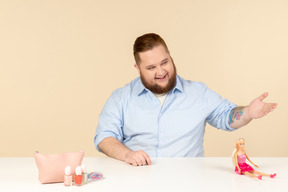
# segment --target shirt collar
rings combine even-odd
[[[176,90],[177,90],[183,93],[184,92],[183,87],[182,80],[180,76],[176,75],[176,84],[172,91],[174,94]]]
[[[136,88],[136,93],[138,96],[142,94],[143,92],[143,94],[147,92],[148,92],[148,90],[143,84],[139,76],[138,86]]]
[[[145,93],[149,91],[143,84],[139,76],[138,81],[139,79],[138,84],[138,86],[136,88],[136,93],[138,96]],[[185,92],[183,90],[182,80],[181,82],[181,77],[177,75],[176,76],[176,84],[174,88],[172,89],[172,93],[175,93],[176,89],[177,90],[181,92]]]

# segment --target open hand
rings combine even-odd
[[[266,115],[272,111],[277,107],[277,104],[275,103],[264,103],[263,100],[268,96],[268,92],[265,92],[260,96],[252,101],[248,107],[248,113],[249,117],[253,119],[260,118]]]

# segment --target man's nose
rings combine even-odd
[[[164,74],[165,74],[165,70],[161,67],[163,66],[159,66],[157,67],[157,71],[156,71],[158,76],[160,76]]]

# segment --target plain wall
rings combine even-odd
[[[288,0],[180,0],[176,1],[158,0],[137,1],[133,0],[104,0],[0,0],[0,156],[32,156],[35,150],[45,153],[52,153],[85,150],[87,156],[101,156],[94,147],[93,139],[99,116],[103,106],[113,90],[123,86],[138,76],[133,60],[132,47],[135,39],[144,33],[153,32],[160,34],[166,41],[176,65],[179,75],[186,79],[203,82],[222,96],[239,105],[247,105],[255,98],[268,90],[269,96],[265,101],[279,103],[278,108],[266,117],[254,121],[242,128],[231,133],[216,129],[207,124],[204,142],[206,156],[231,156],[237,137],[246,138],[246,149],[249,156],[288,157],[287,97],[288,93]]]

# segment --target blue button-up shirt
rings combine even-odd
[[[105,138],[110,137],[114,137],[120,141],[126,146],[132,150],[143,150],[151,157],[187,157],[204,156],[203,140],[206,122],[217,128],[229,131],[236,130],[231,128],[228,122],[231,110],[236,106],[210,89],[203,83],[185,80],[178,75],[174,89],[170,90],[162,107],[159,101],[152,92],[144,87],[139,77],[123,87],[114,91],[106,103],[99,117],[99,121],[94,139],[96,149],[100,151],[98,147],[99,143]]]

